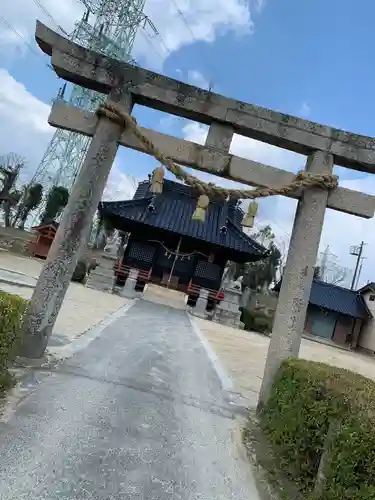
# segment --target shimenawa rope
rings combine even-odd
[[[311,187],[319,187],[330,190],[338,186],[338,177],[330,174],[310,174],[303,170],[297,173],[294,179],[290,184],[276,188],[238,189],[229,189],[212,184],[204,182],[194,176],[189,174],[181,167],[165,156],[143,133],[139,127],[134,117],[127,113],[116,103],[107,102],[100,105],[97,111],[97,116],[103,116],[125,128],[129,128],[140,142],[143,144],[148,153],[152,155],[170,172],[177,178],[197,191],[201,196],[199,197],[197,209],[206,210],[208,205],[210,196],[215,195],[225,199],[248,199],[253,200],[258,198],[279,195],[288,195],[300,189],[305,189]],[[155,182],[162,185],[162,173],[159,169],[155,169]],[[250,204],[249,214],[253,219],[256,214],[256,209],[255,204]],[[198,220],[204,219],[204,213],[202,213]],[[160,188],[156,188],[155,192],[160,192]]]

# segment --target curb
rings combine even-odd
[[[218,357],[212,348],[197,324],[194,318],[189,314],[187,314],[194,331],[201,342],[207,354],[220,381],[223,390],[227,392],[232,392],[234,388],[233,382],[229,376],[225,369],[221,363]]]
[[[7,285],[12,286],[24,288],[34,289],[36,285],[36,284],[27,283],[22,281],[17,281],[4,278],[1,278],[0,276],[0,284],[2,283]]]
[[[193,316],[187,313],[189,320],[194,331],[201,342],[221,384],[221,387],[225,394],[225,398],[229,405],[237,414],[245,416],[247,415],[247,406],[244,400],[244,403],[238,402],[238,399],[244,399],[240,393],[235,391],[233,382],[226,370],[223,366],[217,355],[200,329]]]
[[[14,270],[7,267],[0,266],[0,271],[5,271],[9,273],[13,273],[18,275],[20,276],[24,276],[31,277],[36,280],[37,280],[37,278],[29,274]]]
[[[0,276],[0,282],[8,285],[27,288],[35,288],[37,282],[37,278],[28,274],[11,269],[6,267],[0,266],[0,274],[2,270],[3,271],[9,274],[13,274],[16,276],[13,278],[8,278]],[[20,282],[17,278],[23,279],[24,277],[29,279],[29,281],[34,280],[36,283],[27,282],[23,280]]]

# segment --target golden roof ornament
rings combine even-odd
[[[247,213],[244,217],[242,222],[242,226],[245,227],[252,228],[254,225],[254,220],[258,210],[258,203],[254,201],[253,201],[249,204],[248,208]]]
[[[207,195],[200,195],[197,201],[196,209],[195,210],[193,214],[192,219],[193,220],[201,222],[205,222],[206,214],[209,204],[209,199]]]

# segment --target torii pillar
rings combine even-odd
[[[32,358],[39,358],[43,356],[54,325],[78,261],[80,250],[88,238],[92,221],[103,192],[118,149],[118,142],[124,128],[104,117],[100,117],[82,167],[63,213],[62,219],[50,249],[27,309],[23,326],[24,333],[23,337],[22,356]],[[130,115],[133,105],[131,95],[125,87],[112,92],[110,96],[111,101],[120,103]]]

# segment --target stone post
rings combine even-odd
[[[121,296],[129,298],[134,298],[136,295],[136,290],[137,281],[139,273],[139,269],[131,268],[125,282],[125,284],[120,294]]]
[[[312,284],[314,269],[317,257],[328,197],[328,190],[317,187],[307,189],[298,203],[290,243],[287,260],[282,279],[282,283],[275,315],[274,322],[258,403],[258,411],[262,410],[266,404],[270,394],[274,378],[283,360],[298,356]],[[333,170],[333,156],[327,152],[317,151],[308,156],[306,171],[313,174],[331,174]]]
[[[123,130],[121,126],[102,116],[97,123],[96,129],[81,170],[75,183],[67,205],[64,210],[62,219],[28,307],[23,325],[24,333],[24,341],[22,355],[29,358],[41,358],[46,348],[63,301],[79,256],[79,252],[89,236],[90,225],[99,203],[118,148],[118,142]],[[117,89],[110,94],[110,100],[114,102],[120,102],[129,114],[132,109],[132,101],[131,94],[125,89]]]
[[[204,317],[206,316],[206,311],[208,298],[209,296],[209,292],[207,289],[201,288],[200,291],[194,310],[194,314]]]

